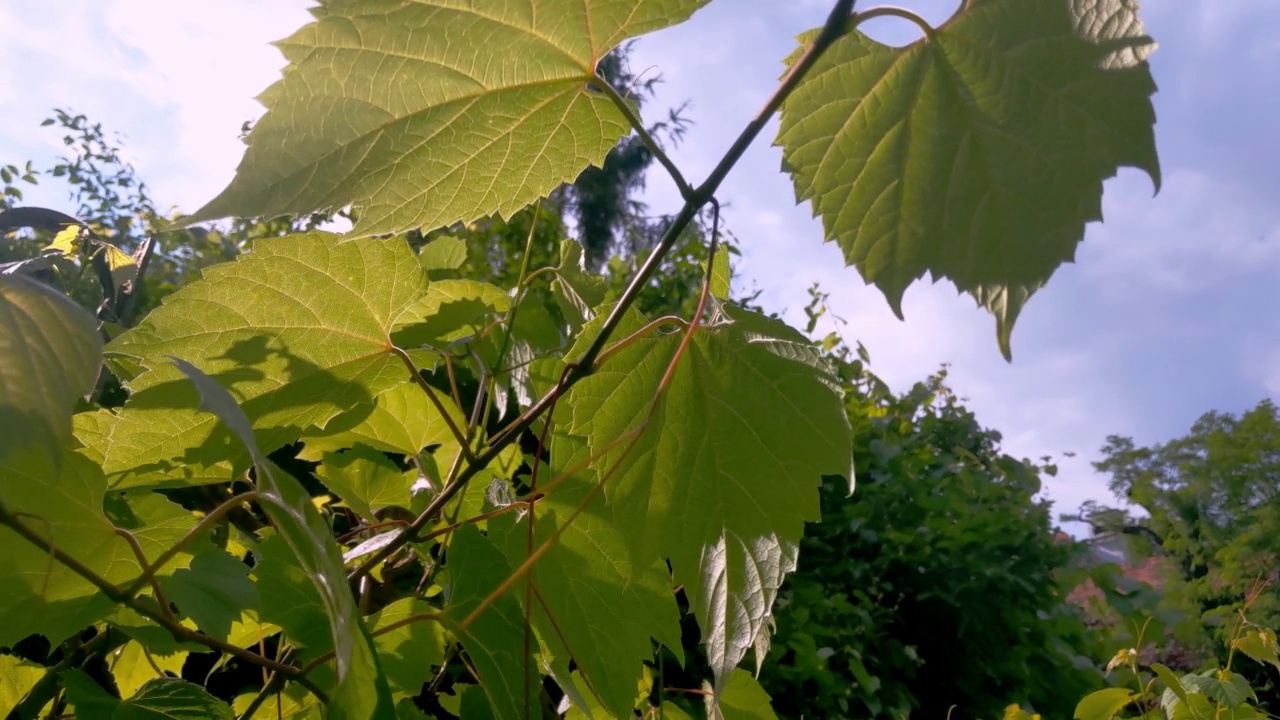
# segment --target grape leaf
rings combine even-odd
[[[102,358],[102,341],[92,317],[72,301],[42,283],[16,275],[0,275],[0,461],[16,448],[38,446],[48,448],[56,457],[71,435],[71,415],[76,399],[89,393],[95,385]]]
[[[250,421],[226,389],[190,363],[174,358],[173,363],[199,390],[201,409],[216,415],[246,447],[254,460],[260,503],[279,532],[278,536],[288,548],[294,565],[310,582],[321,601],[335,654],[336,687],[330,698],[328,718],[380,718],[393,716],[394,709],[386,679],[380,668],[371,638],[348,587],[340,550],[324,520],[316,510],[307,492],[297,480],[280,469],[263,454],[256,443]],[[260,599],[269,595],[260,589]]]
[[[132,695],[151,679],[167,676],[157,674],[157,670],[180,676],[187,656],[187,652],[180,652],[169,655],[161,655],[147,652],[143,645],[136,641],[131,641],[112,652],[108,659],[108,665],[117,687],[122,695]]]
[[[1160,170],[1154,142],[1154,111],[1149,97],[1156,89],[1146,60],[1156,47],[1137,17],[1137,0],[969,0],[931,37],[900,48],[885,46],[856,31],[833,44],[784,103],[778,139],[801,201],[810,200],[830,240],[835,240],[866,281],[879,287],[899,317],[905,288],[928,271],[935,280],[946,278],[995,314],[1001,351],[1009,358],[1009,336],[1019,312],[1062,262],[1072,261],[1087,222],[1101,220],[1102,183],[1124,165],[1146,170],[1159,190]]]
[[[112,720],[231,720],[233,716],[230,707],[224,702],[212,696],[203,688],[190,682],[175,678],[150,680],[127,700],[121,703],[112,716]]]
[[[457,277],[457,271],[465,263],[467,256],[467,247],[465,241],[451,237],[440,237],[424,245],[419,252],[419,261],[432,279]]]
[[[551,644],[560,660],[574,659],[579,671],[613,717],[626,717],[636,705],[637,686],[643,676],[644,662],[653,659],[650,637],[658,639],[678,655],[682,653],[678,609],[669,575],[659,562],[634,572],[622,533],[618,531],[602,496],[597,496],[538,561],[534,571],[534,585],[541,601],[531,616],[542,640]],[[568,519],[591,492],[593,474],[587,470],[564,482],[537,504],[534,548],[540,547],[558,526]],[[523,563],[528,556],[528,514],[519,523],[509,523],[500,542],[514,566]],[[557,438],[551,447],[558,466],[572,469],[590,456],[585,443],[568,438]],[[489,524],[492,536],[500,522],[494,520]]]
[[[9,655],[0,655],[0,709],[7,711],[17,706],[36,683],[46,674],[47,668],[41,665]]]
[[[299,456],[311,460],[322,460],[323,452],[348,448],[359,443],[379,451],[421,456],[425,449],[435,446],[436,464],[445,466],[446,471],[461,448],[441,413],[416,383],[409,382],[397,385],[379,394],[368,406],[362,405],[330,422],[324,429],[308,433],[305,438],[307,446]],[[452,420],[456,428],[466,428],[466,418],[450,397],[443,393],[436,393]]]
[[[98,465],[75,453],[66,452],[60,460],[49,457],[42,448],[29,448],[14,452],[0,467],[0,500],[6,512],[105,580],[122,586],[140,575],[142,566],[103,511],[107,483]],[[0,581],[0,646],[9,646],[31,633],[43,634],[53,645],[110,614],[114,606],[95,586],[7,528],[0,528]],[[111,504],[115,513],[126,513],[121,525],[129,525],[129,516],[143,525],[149,520],[160,520],[157,526],[134,533],[150,561],[177,541],[195,522],[191,514],[157,496],[158,501],[126,503],[117,497]],[[190,555],[184,552],[157,574],[163,577],[189,561]]]
[[[257,591],[259,615],[262,621],[281,627],[291,643],[299,648],[304,657],[313,658],[334,649],[333,636],[324,601],[304,569],[294,559],[289,545],[279,534],[265,537],[254,549],[255,563],[252,574]]]
[[[376,511],[389,507],[409,508],[411,502],[410,489],[416,478],[416,472],[404,472],[383,454],[361,444],[342,453],[327,453],[317,472],[325,486],[340,497],[357,515],[369,522],[376,522]]]
[[[276,216],[356,205],[360,215],[351,233],[361,237],[466,222],[496,212],[506,217],[576,177],[586,166],[602,163],[608,151],[629,131],[629,122],[604,94],[590,86],[596,65],[610,49],[631,37],[683,21],[708,0],[508,0],[480,5],[442,0],[336,0],[313,12],[317,19],[277,45],[289,62],[280,80],[259,97],[268,110],[247,138],[249,147],[231,185],[184,224],[229,216]]]
[[[112,720],[115,712],[121,705],[121,701],[108,693],[84,672],[74,668],[62,673],[61,680],[68,702],[76,711],[75,715],[78,720]]]
[[[183,616],[191,618],[203,633],[226,641],[231,635],[233,624],[240,620],[245,609],[258,607],[257,587],[248,579],[249,569],[246,563],[207,543],[194,556],[188,569],[177,570],[170,577],[161,579],[161,585],[167,598],[176,605]]]
[[[569,432],[586,438],[601,468],[618,468],[604,489],[637,568],[645,568],[660,557],[670,558],[676,580],[684,584],[704,635],[718,690],[732,669],[768,628],[770,608],[783,574],[794,565],[794,545],[801,538],[804,521],[819,519],[818,492],[823,474],[851,475],[851,431],[838,390],[824,368],[816,348],[780,323],[743,310],[723,310],[726,314],[696,331],[661,397],[654,396],[683,339],[682,334],[639,337],[572,389],[567,399],[572,408]],[[640,427],[653,408],[648,428],[635,442],[616,443],[618,439]],[[644,323],[637,313],[630,313],[618,332],[622,337]],[[589,324],[570,358],[595,334]]]
[[[405,598],[391,604],[369,617],[368,622],[372,632],[380,632],[375,637],[375,646],[388,679],[393,698],[398,700],[419,695],[423,685],[431,675],[433,667],[443,664],[446,641],[440,621],[423,618],[393,630],[385,630],[394,624],[406,622],[416,617],[439,613],[438,609],[416,598]]]
[[[524,649],[525,626],[524,614],[515,598],[508,591],[483,611],[465,630],[455,633],[471,658],[492,711],[492,716],[498,720],[518,720],[537,716],[540,682],[534,660]],[[449,573],[452,592],[446,615],[446,626],[454,629],[495,589],[509,577],[512,570],[502,552],[473,526],[467,525],[458,529],[449,548]]]
[[[735,668],[730,675],[724,691],[718,696],[707,694],[704,698],[709,720],[778,720],[771,707],[771,698],[750,673]]]
[[[608,287],[606,279],[601,276],[586,271],[581,245],[572,240],[565,240],[561,242],[560,255],[560,263],[556,270],[556,276],[551,285],[553,296],[575,332],[584,323],[596,317],[594,308],[604,302]]]
[[[113,368],[127,381],[132,394],[124,409],[101,429],[105,471],[110,475],[149,466],[170,467],[187,463],[209,464],[226,459],[227,436],[214,437],[217,422],[210,416],[194,411],[198,397],[166,357],[175,355],[197,364],[231,388],[252,422],[262,448],[268,452],[296,439],[305,428],[322,427],[333,417],[371,399],[377,393],[403,381],[408,371],[389,350],[389,336],[397,323],[418,319],[407,312],[424,294],[428,279],[406,242],[397,238],[342,244],[336,235],[317,232],[256,241],[252,254],[205,270],[203,278],[171,295],[139,325],[110,343],[106,351]]]

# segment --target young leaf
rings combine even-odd
[[[551,285],[554,298],[575,331],[584,323],[595,318],[594,308],[604,302],[608,288],[605,278],[586,271],[583,256],[582,246],[573,240],[565,240],[561,242],[560,263],[556,271],[556,276]]]
[[[709,695],[704,696],[709,720],[778,720],[770,705],[771,698],[750,673],[740,669],[734,669],[730,675],[724,691],[719,696]]]
[[[166,677],[165,671],[180,677],[188,652],[180,652],[169,655],[150,653],[138,641],[131,641],[112,652],[107,660],[112,676],[121,695],[132,695],[148,682],[154,679]]]
[[[433,0],[383,2],[328,1],[313,22],[277,45],[289,61],[281,79],[259,97],[268,110],[247,138],[249,147],[230,187],[184,223],[229,216],[276,216],[356,205],[360,216],[352,232],[360,237],[466,222],[496,212],[506,217],[575,177],[587,166],[600,163],[631,126],[605,95],[589,88],[597,63],[615,46],[631,37],[683,21],[708,0],[534,0],[480,5]]]
[[[670,557],[676,580],[684,584],[704,635],[719,690],[728,674],[767,629],[773,598],[785,572],[792,569],[804,522],[818,520],[818,490],[823,474],[851,475],[851,433],[841,397],[824,368],[815,347],[781,324],[742,310],[725,310],[730,314],[717,324],[699,328],[654,407],[648,428],[625,457],[614,441],[640,426],[649,413],[660,383],[682,342],[682,333],[638,338],[573,388],[567,399],[573,410],[569,431],[587,439],[593,453],[604,453],[595,467],[617,470],[604,489],[637,568],[645,568],[660,557]],[[634,314],[620,330],[620,337],[641,324]],[[591,324],[580,337],[593,337]]]
[[[226,390],[206,374],[182,359],[173,358],[174,365],[199,389],[201,409],[214,414],[244,443],[254,461],[261,504],[279,532],[278,536],[288,547],[293,562],[312,584],[322,603],[335,654],[336,688],[330,699],[327,717],[356,719],[392,717],[394,711],[386,679],[380,669],[371,639],[348,587],[340,550],[302,485],[268,459],[258,448],[249,419]]]
[[[111,342],[106,353],[120,375],[127,379],[133,396],[113,422],[103,424],[104,469],[110,475],[150,465],[207,464],[226,459],[227,454],[213,434],[217,422],[194,410],[196,395],[168,359],[172,354],[198,364],[233,389],[267,453],[297,438],[304,429],[324,426],[330,419],[404,380],[408,371],[389,350],[391,330],[400,322],[420,318],[406,314],[426,291],[427,277],[405,241],[394,238],[342,244],[334,234],[310,233],[256,241],[252,254],[205,270],[204,277],[170,296],[138,326]]]
[[[0,462],[15,448],[40,446],[57,457],[71,435],[71,415],[76,399],[89,393],[95,385],[102,358],[102,341],[92,317],[72,301],[42,283],[17,275],[0,275]]]
[[[1269,628],[1250,628],[1243,637],[1239,638],[1235,643],[1235,647],[1256,662],[1269,664],[1280,671],[1280,649],[1275,632]]]
[[[1112,720],[1120,711],[1137,697],[1133,692],[1125,688],[1115,687],[1096,691],[1086,696],[1078,703],[1073,715],[1074,720]]]
[[[468,628],[456,634],[473,662],[495,720],[522,720],[528,717],[537,717],[540,681],[533,658],[524,649],[524,612],[509,592],[483,611]],[[447,613],[447,626],[454,627],[476,609],[487,596],[510,576],[512,570],[502,552],[473,526],[467,524],[456,531],[449,549],[449,571],[452,592]],[[464,701],[463,716],[471,718]]]
[[[1056,0],[970,0],[930,36],[902,48],[887,47],[856,31],[835,43],[784,103],[778,140],[800,201],[810,200],[826,231],[867,282],[878,285],[899,317],[904,289],[927,272],[936,279],[948,278],[996,315],[999,345],[1008,358],[1010,329],[1027,300],[1063,262],[1072,260],[1087,223],[1101,218],[1102,183],[1124,165],[1144,169],[1159,188],[1160,172],[1154,141],[1153,81],[1146,60],[1155,47],[1138,18],[1136,0],[1103,3]]]

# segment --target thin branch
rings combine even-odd
[[[161,610],[140,598],[128,594],[102,577],[75,558],[68,555],[15,517],[4,505],[0,502],[0,525],[6,526],[96,587],[106,597],[118,604],[127,606],[165,629],[178,640],[197,643],[244,661],[282,673],[305,685],[323,700],[326,696],[319,688],[299,677],[299,669],[295,666],[282,664],[187,627],[165,615]]]
[[[458,427],[432,387],[422,376],[410,356],[403,349],[392,345],[389,350],[399,358],[407,367],[414,381],[426,394],[431,402],[443,418],[448,428],[460,445],[463,456],[469,461],[474,461],[474,456],[471,451],[467,437]]]
[[[626,288],[589,347],[557,385],[523,413],[508,431],[493,439],[457,476],[448,483],[421,514],[389,543],[370,557],[350,574],[349,579],[355,580],[367,573],[414,538],[467,483],[511,444],[567,390],[593,372],[597,358],[631,306],[685,229],[692,223],[700,209],[710,201],[727,175],[794,89],[826,50],[849,31],[854,0],[838,0],[821,32],[785,77],[774,94],[745,129],[705,182],[687,198],[665,233]]]
[[[661,146],[652,136],[630,103],[625,100],[609,82],[597,73],[595,77],[595,83],[625,117],[653,155],[666,170],[675,183],[684,201],[691,202],[694,198],[694,190]]]
[[[167,600],[158,582],[155,578],[152,568],[135,536],[127,530],[118,527],[114,529],[116,534],[122,537],[130,547],[138,561],[144,576],[149,576],[149,583],[155,598],[166,618],[176,622]]]

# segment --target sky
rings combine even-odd
[[[999,355],[992,318],[947,283],[919,282],[906,293],[903,322],[823,238],[807,204],[798,206],[770,125],[718,193],[744,255],[735,269],[736,289],[761,288],[761,303],[801,326],[810,284],[821,283],[846,339],[866,345],[875,371],[899,391],[949,363],[949,383],[985,425],[1004,433],[1004,451],[1019,457],[1055,456],[1061,472],[1044,487],[1057,512],[1070,512],[1086,499],[1112,501],[1104,478],[1090,467],[1108,434],[1120,434],[1147,445],[1183,435],[1205,411],[1240,412],[1280,393],[1280,122],[1280,0],[1146,0],[1141,17],[1160,47],[1150,62],[1156,82],[1157,141],[1165,180],[1159,195],[1142,172],[1125,168],[1104,186],[1104,223],[1090,225],[1073,264],[1064,265],[1031,301],[1014,328],[1012,364]],[[309,20],[310,0],[39,0],[0,1],[0,163],[50,164],[61,152],[60,134],[39,124],[55,107],[73,109],[123,136],[127,154],[161,205],[191,212],[226,187],[242,154],[239,127],[264,111],[252,98],[276,80],[284,59],[268,42],[286,37]],[[822,24],[833,0],[716,0],[684,24],[641,38],[631,57],[632,70],[662,75],[658,98],[645,109],[655,115],[687,101],[693,126],[672,156],[692,183],[702,180],[772,92],[797,33]],[[895,18],[880,18],[862,29],[891,45],[914,41],[919,31]],[[653,212],[674,212],[680,202],[668,179],[654,173],[645,196]],[[960,0],[894,0],[936,24],[951,16]],[[54,208],[66,202],[62,189],[50,184],[27,199]]]

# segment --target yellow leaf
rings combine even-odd
[[[74,259],[79,255],[83,246],[84,231],[82,227],[77,225],[67,225],[55,235],[54,240],[43,250],[48,251],[54,251],[69,259]]]

